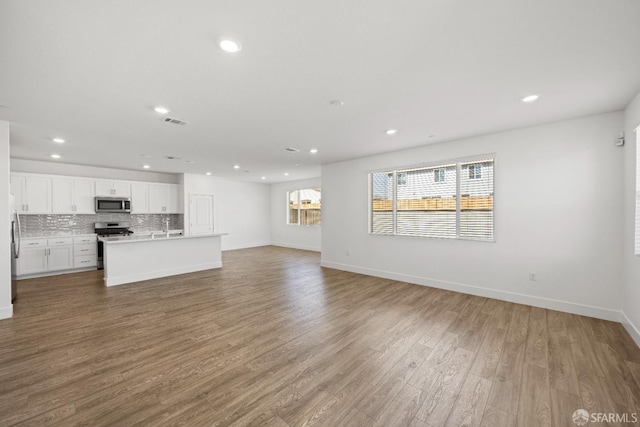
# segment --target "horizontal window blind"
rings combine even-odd
[[[493,239],[493,195],[494,191],[493,166],[493,158],[479,161],[461,163],[460,198],[460,223],[459,236],[462,238],[479,239]]]
[[[418,168],[398,171],[407,176],[407,184],[397,189],[396,230],[396,235],[456,238],[456,177],[457,173],[455,163],[436,167]]]
[[[291,224],[295,225],[299,224],[298,208],[299,202],[299,190],[295,190],[297,191],[292,191],[288,193],[288,209],[287,224]]]
[[[494,186],[494,157],[488,157],[468,161],[458,161],[428,166],[376,172],[371,173],[371,212],[370,233],[375,234],[460,239],[492,240],[494,224],[493,208]]]
[[[387,171],[385,172],[376,172],[371,175],[371,232],[378,234],[394,234],[394,214],[393,210],[394,187],[393,183],[394,171]]]

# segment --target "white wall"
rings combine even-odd
[[[184,184],[184,212],[185,232],[189,233],[189,194],[209,194],[214,196],[214,233],[230,233],[222,238],[222,250],[227,250],[267,245],[271,244],[270,223],[270,212],[269,208],[270,196],[269,186],[265,184],[233,181],[211,176],[184,174],[181,179]]]
[[[9,175],[10,171],[9,156],[9,123],[4,121],[0,121],[0,319],[12,317],[11,290],[11,283],[10,243],[11,241],[10,232],[9,193],[10,195]]]
[[[636,172],[636,134],[635,130],[640,124],[640,93],[625,110],[625,129],[626,143],[624,149],[624,249],[624,284],[622,292],[622,302],[624,317],[622,322],[640,347],[640,257],[634,255],[635,214]]]
[[[11,172],[37,173],[85,177],[111,179],[168,183],[179,183],[179,174],[174,174],[128,170],[107,168],[52,162],[48,162],[20,159],[11,159]]]
[[[270,190],[271,218],[271,237],[273,245],[315,251],[321,251],[321,227],[290,225],[286,224],[287,214],[287,192],[301,189],[321,187],[321,178],[313,178],[315,179],[302,180],[276,184],[272,184]]]
[[[622,271],[622,176],[623,150],[614,146],[616,135],[623,129],[623,113],[617,112],[433,145],[322,166],[323,199],[322,262],[324,266],[534,305],[614,320],[620,320]],[[413,164],[420,161],[430,162],[495,152],[495,243],[373,235],[367,233],[368,203],[368,171],[375,169]],[[538,281],[528,281],[529,272],[537,273]]]

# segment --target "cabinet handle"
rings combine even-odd
[[[34,245],[38,245],[38,243],[28,243],[28,245],[31,245],[29,246]]]
[[[89,249],[81,249],[81,252],[85,252],[90,250]]]
[[[29,209],[29,205],[27,204],[26,204],[26,209],[27,213]]]

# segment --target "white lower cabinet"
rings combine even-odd
[[[46,275],[45,273],[97,266],[96,236],[80,236],[78,237],[62,237],[56,238],[22,239],[20,254],[18,260],[18,276],[37,275]]]
[[[68,270],[73,268],[73,246],[69,245],[70,246],[52,246],[48,248],[48,271]]]
[[[97,267],[97,240],[96,236],[83,236],[74,238],[74,253],[73,268],[80,268]]]
[[[47,265],[47,247],[37,248],[29,249],[23,248],[20,252],[18,262],[19,275],[24,275],[35,274],[45,272],[48,270]]]

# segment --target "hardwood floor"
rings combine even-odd
[[[273,247],[224,252],[222,269],[109,288],[103,286],[100,271],[21,281],[13,319],[0,321],[0,425],[121,426],[144,425],[226,426],[230,425],[301,426],[573,426],[572,412],[580,407],[592,412],[640,413],[640,351],[620,324],[558,312],[322,268],[317,253]]]

